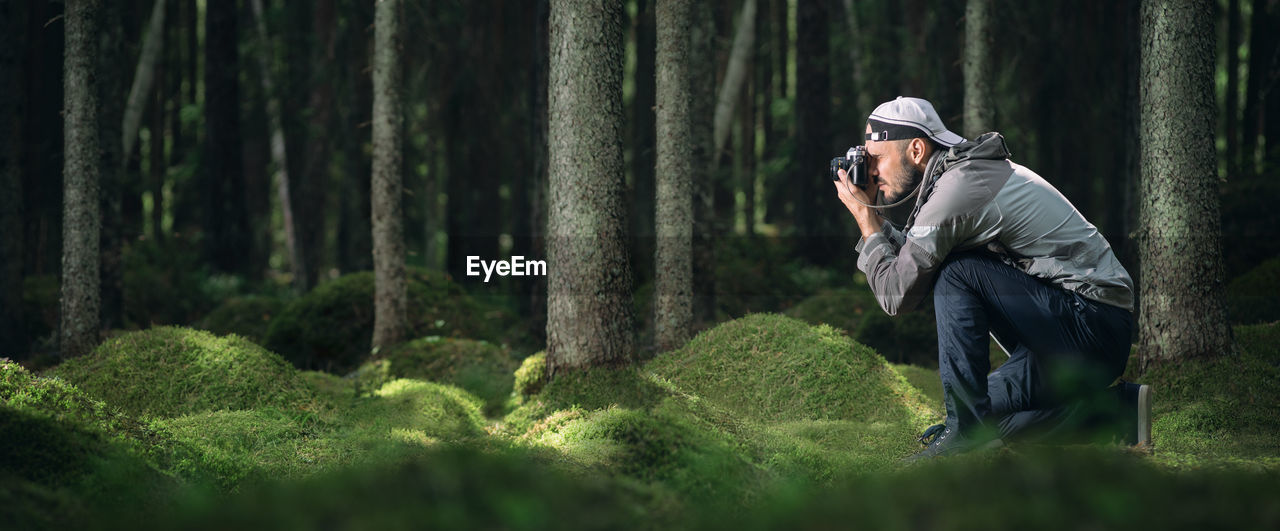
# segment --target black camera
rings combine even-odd
[[[859,145],[849,148],[845,156],[833,158],[830,163],[830,177],[832,181],[839,181],[838,170],[847,170],[851,184],[863,189],[868,183],[868,178],[866,150],[864,146]]]

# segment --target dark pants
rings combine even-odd
[[[1121,402],[1117,391],[1107,388],[1123,372],[1129,355],[1132,314],[1127,310],[1091,300],[1034,277],[981,252],[955,253],[942,265],[933,288],[939,346],[939,365],[947,411],[947,425],[963,436],[979,428],[998,429],[1002,439],[1065,436],[1110,415],[1118,415]],[[989,331],[1011,355],[1008,361],[989,375]]]

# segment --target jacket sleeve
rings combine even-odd
[[[953,219],[946,223],[913,226],[906,235],[895,229],[886,222],[880,231],[860,241],[856,248],[859,253],[858,268],[865,273],[872,291],[883,310],[890,315],[914,310],[928,293],[936,273],[944,259],[954,246],[965,239],[965,222]]]

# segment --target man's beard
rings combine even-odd
[[[923,171],[910,163],[905,154],[903,154],[901,164],[902,172],[898,174],[891,185],[891,189],[884,194],[884,204],[892,204],[901,200],[911,192],[921,181],[923,177]],[[896,188],[896,183],[904,183],[905,185],[900,189]]]

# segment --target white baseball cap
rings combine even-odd
[[[869,115],[868,122],[872,127],[872,133],[866,135],[866,140],[894,140],[914,138],[926,136],[946,147],[950,147],[965,141],[963,137],[948,130],[936,112],[932,104],[925,99],[899,96],[895,99],[881,104]]]

